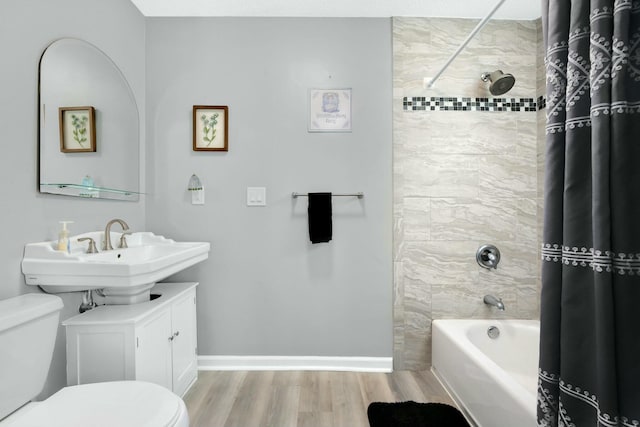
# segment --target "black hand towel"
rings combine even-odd
[[[331,193],[308,193],[308,210],[309,232],[310,239],[312,243],[329,242],[332,238],[332,197]]]

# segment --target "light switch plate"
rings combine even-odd
[[[266,206],[266,187],[247,187],[247,206]]]

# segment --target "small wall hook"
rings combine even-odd
[[[196,174],[193,174],[189,180],[188,189],[191,193],[192,200],[192,204],[197,205],[204,205],[204,188],[199,178]]]

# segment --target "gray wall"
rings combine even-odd
[[[198,302],[199,353],[203,355],[392,356],[391,168],[391,27],[389,19],[256,19],[206,18],[165,19],[147,19],[147,94],[148,167],[147,229],[181,240],[203,240],[212,242],[210,259],[175,278],[199,279]],[[353,88],[353,133],[307,133],[307,115],[309,88]],[[192,152],[192,105],[229,105],[229,153]],[[365,199],[334,198],[333,212],[334,240],[329,243],[313,245],[308,240],[306,198],[291,200],[292,191],[365,192]],[[206,191],[206,206],[191,206],[186,186],[193,172],[201,178]],[[246,186],[267,186],[267,207],[246,207]]]
[[[0,178],[3,203],[0,212],[0,221],[3,225],[2,240],[0,247],[0,270],[3,274],[0,287],[0,299],[39,290],[25,285],[20,266],[25,243],[57,238],[58,220],[73,220],[72,233],[100,229],[113,217],[124,217],[134,230],[145,230],[145,208],[144,199],[137,203],[79,199],[38,194],[36,190],[37,100],[38,62],[43,51],[50,42],[60,37],[75,37],[83,39],[99,47],[117,63],[133,88],[144,124],[144,19],[129,0],[111,0],[107,2],[99,0],[16,0],[0,2],[0,52],[2,56],[0,71],[0,138],[3,150],[0,160]],[[58,332],[58,339],[49,379],[45,388],[44,396],[66,385],[65,368],[64,329]],[[64,295],[65,306],[63,318],[75,313],[81,298],[76,294]],[[142,137],[145,132],[141,124]]]

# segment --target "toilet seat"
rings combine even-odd
[[[81,426],[104,427],[177,427],[188,426],[188,415],[183,401],[176,395],[159,385],[138,381],[118,381],[71,386],[62,389],[43,402],[20,410],[8,417],[6,427],[69,427]]]

